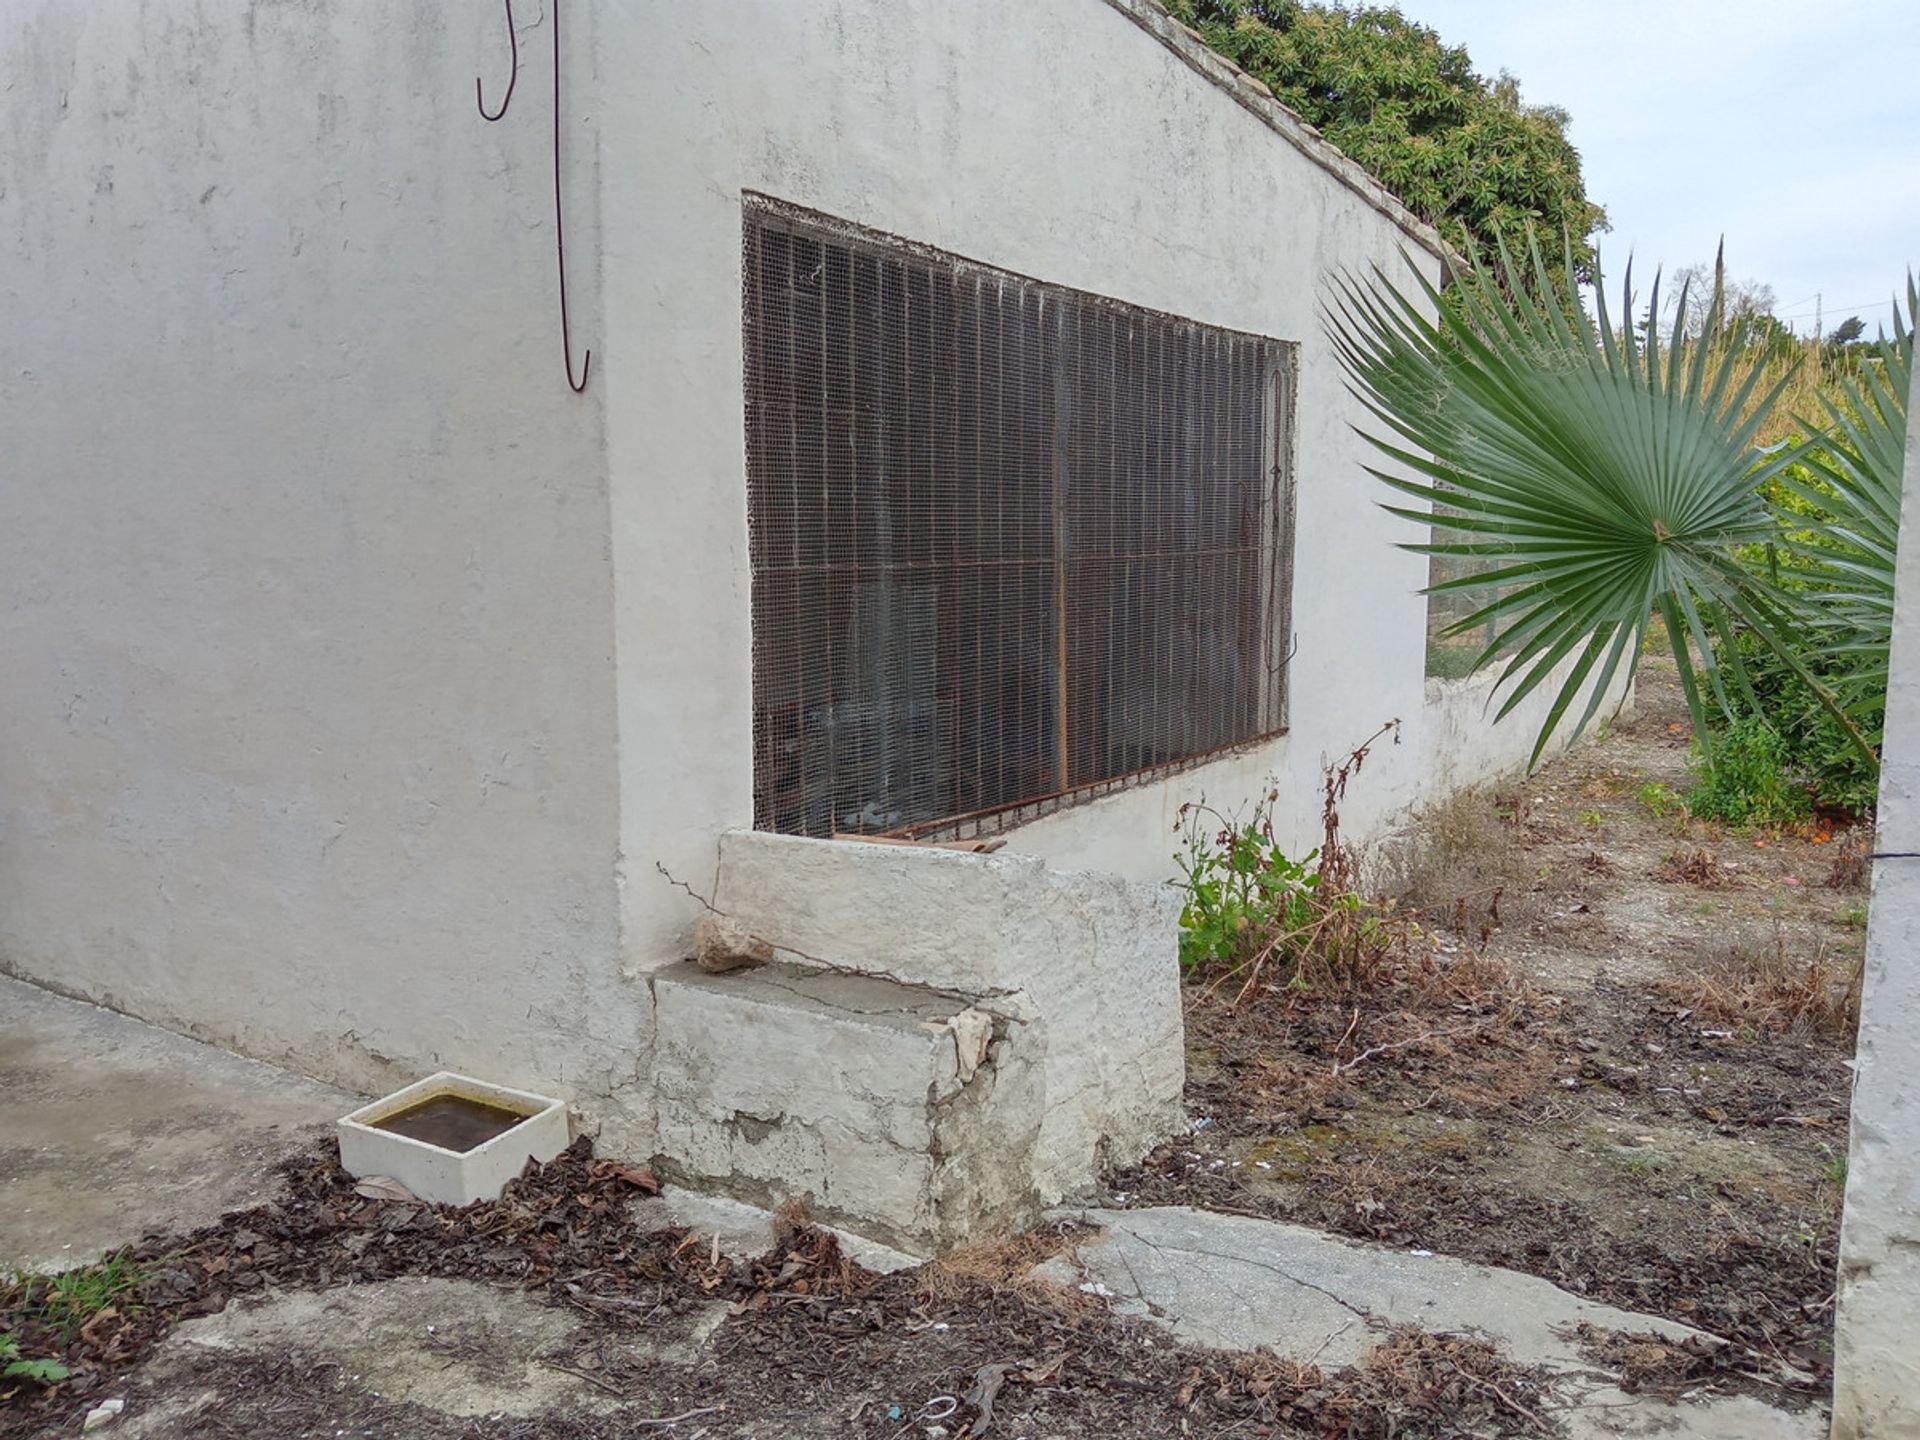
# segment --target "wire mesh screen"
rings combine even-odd
[[[1293,347],[1071,292],[782,207],[747,205],[744,283],[749,508],[752,577],[756,826],[794,834],[926,833],[967,820],[978,829],[1067,796],[1175,765],[1282,729],[1291,533],[1286,461],[1293,391]]]
[[[1426,675],[1453,680],[1471,673],[1473,662],[1494,637],[1498,630],[1494,621],[1483,622],[1464,632],[1450,633],[1451,628],[1508,592],[1503,588],[1428,593]],[[1435,555],[1430,557],[1428,583],[1430,587],[1496,568],[1489,560]],[[1431,536],[1435,543],[1477,539],[1482,537],[1448,529],[1443,522],[1452,511],[1436,505]]]

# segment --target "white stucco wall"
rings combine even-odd
[[[524,73],[511,117],[488,127],[473,112],[476,67],[497,93],[506,58],[498,7],[412,3],[82,4],[19,0],[0,19],[0,598],[0,967],[218,1043],[366,1089],[447,1064],[509,1082],[602,1093],[631,1080],[646,987],[620,979],[614,858],[618,835],[604,387],[576,399],[558,378],[546,125],[538,73]],[[593,149],[584,145],[572,223],[594,234]],[[592,245],[581,247],[581,330],[595,337]],[[526,46],[546,43],[536,11]]]
[[[1394,716],[1408,723],[1404,745],[1381,754],[1350,803],[1356,828],[1404,810],[1420,791],[1426,561],[1392,548],[1405,530],[1377,508],[1381,489],[1360,469],[1370,452],[1349,426],[1360,418],[1315,312],[1328,271],[1378,264],[1395,274],[1419,242],[1106,0],[821,0],[739,0],[720,25],[701,7],[628,6],[603,18],[606,324],[622,346],[621,402],[610,411],[629,944],[637,957],[674,951],[697,912],[656,878],[655,859],[686,878],[712,872],[712,837],[698,819],[718,806],[737,824],[751,823],[751,690],[740,301],[741,191],[756,191],[1050,282],[1300,344],[1295,467],[1297,522],[1290,736],[1237,757],[1061,812],[1012,834],[1010,844],[1062,868],[1107,867],[1141,880],[1166,877],[1173,811],[1199,791],[1229,801],[1276,778],[1303,840],[1317,833],[1320,766]]]
[[[741,193],[758,191],[1052,282],[1299,343],[1291,735],[1255,751],[1062,813],[1013,836],[1054,866],[1164,876],[1174,809],[1196,792],[1229,803],[1274,778],[1300,840],[1314,835],[1321,767],[1390,717],[1407,723],[1402,745],[1381,750],[1347,807],[1357,830],[1404,811],[1427,783],[1424,560],[1399,551],[1315,306],[1329,270],[1397,265],[1420,242],[1352,179],[1313,161],[1311,136],[1281,134],[1142,25],[1142,0],[741,0],[729,6],[569,6],[566,187],[576,348],[594,348],[593,386],[577,398],[561,382],[553,280],[547,6],[521,7],[521,81],[506,121],[486,126],[472,110],[475,72],[498,97],[507,57],[498,9],[418,0],[94,6],[23,0],[0,18],[0,211],[10,250],[0,277],[0,584],[0,966],[246,1052],[365,1088],[442,1064],[645,1112],[650,967],[679,957],[699,908],[655,872],[710,887],[718,834],[751,822],[751,694],[740,304]]]
[[[1439,795],[1527,772],[1539,732],[1576,660],[1568,659],[1555,670],[1551,679],[1526,696],[1504,719],[1494,720],[1515,687],[1498,687],[1498,667],[1461,678],[1429,677],[1425,689],[1425,777],[1431,794]],[[1615,718],[1634,712],[1633,685],[1622,669],[1609,684],[1605,697],[1580,739],[1590,738]],[[1560,719],[1542,755],[1542,763],[1575,743],[1575,726],[1591,692],[1584,689]]]
[[[1875,862],[1856,1066],[1836,1314],[1834,1440],[1907,1440],[1920,1435],[1920,859],[1888,858]],[[1920,403],[1910,403],[1889,694],[1875,849],[1905,856],[1920,851],[1920,540]]]

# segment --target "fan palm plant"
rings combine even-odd
[[[1899,529],[1915,327],[1920,317],[1920,286],[1909,276],[1904,315],[1897,304],[1893,315],[1894,335],[1867,348],[1860,364],[1821,393],[1822,418],[1801,417],[1800,425],[1818,438],[1803,454],[1800,468],[1782,473],[1779,487],[1811,509],[1821,523],[1809,529],[1805,515],[1782,513],[1782,521],[1795,527],[1784,544],[1811,564],[1818,602],[1808,615],[1809,632],[1819,651],[1839,663],[1838,699],[1865,724],[1882,715],[1887,690],[1894,603],[1895,560]],[[1870,729],[1866,738],[1877,744],[1880,737]]]
[[[1544,684],[1553,696],[1531,755],[1534,763],[1571,710],[1576,737],[1590,723],[1618,676],[1634,673],[1653,615],[1664,620],[1698,736],[1709,746],[1708,698],[1729,710],[1728,680],[1750,694],[1731,636],[1736,626],[1752,630],[1831,705],[1834,697],[1807,672],[1792,597],[1740,562],[1736,549],[1776,542],[1781,531],[1760,490],[1800,458],[1802,446],[1759,454],[1755,434],[1792,375],[1771,380],[1735,325],[1724,345],[1689,344],[1682,329],[1685,290],[1667,340],[1658,333],[1659,286],[1656,278],[1644,339],[1635,332],[1630,271],[1618,326],[1599,292],[1591,316],[1571,280],[1555,284],[1530,235],[1527,255],[1541,300],[1519,285],[1504,291],[1477,262],[1458,275],[1446,298],[1421,274],[1411,295],[1382,275],[1338,280],[1323,317],[1353,390],[1380,426],[1363,434],[1393,466],[1369,472],[1420,506],[1387,505],[1430,536],[1405,548],[1468,562],[1472,570],[1431,590],[1473,592],[1481,602],[1448,633],[1491,632],[1472,668],[1498,667],[1499,720]],[[1720,330],[1717,295],[1707,329]]]

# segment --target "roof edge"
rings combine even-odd
[[[1264,83],[1210,47],[1199,34],[1170,15],[1159,0],[1103,0],[1110,6],[1149,34],[1200,75],[1218,87],[1290,145],[1368,203],[1435,258],[1447,263],[1453,254],[1434,226],[1422,220],[1367,171],[1276,97]]]

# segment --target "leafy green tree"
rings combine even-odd
[[[1836,347],[1843,347],[1861,340],[1866,328],[1865,321],[1858,315],[1849,318],[1833,329],[1826,338],[1829,345]]]
[[[1565,134],[1570,117],[1561,108],[1523,104],[1517,80],[1505,73],[1490,81],[1474,72],[1467,52],[1392,9],[1304,3],[1300,0],[1169,0],[1169,10],[1215,49],[1252,74],[1464,253],[1488,265],[1500,263],[1493,236],[1529,225],[1544,234],[1569,236],[1571,260],[1580,279],[1591,278],[1594,234],[1607,228],[1604,210],[1587,198],[1578,153]],[[1560,251],[1549,266],[1559,279]]]

